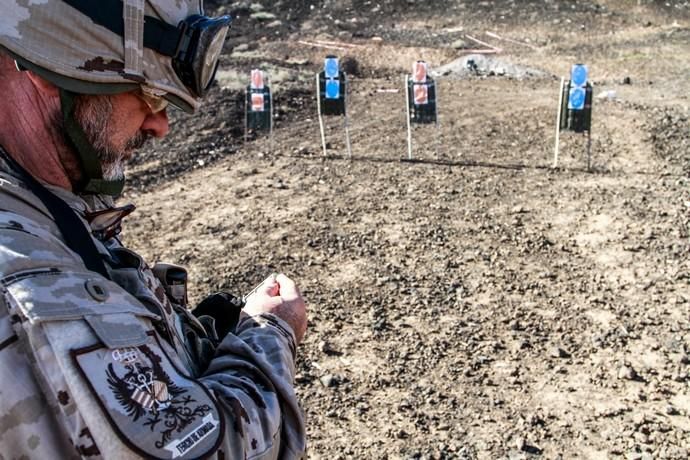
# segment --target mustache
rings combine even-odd
[[[149,144],[153,137],[152,135],[146,132],[142,132],[140,131],[133,137],[128,140],[125,145],[123,149],[126,152],[132,152],[140,149]]]

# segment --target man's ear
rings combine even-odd
[[[39,92],[51,97],[59,97],[59,88],[50,82],[44,79],[31,71],[25,71],[25,73],[29,79]]]

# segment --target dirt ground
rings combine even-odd
[[[218,84],[200,115],[172,114],[172,134],[133,160],[125,201],[134,201],[139,209],[128,221],[124,240],[152,261],[163,260],[189,266],[194,300],[215,289],[244,293],[273,271],[283,271],[298,281],[309,304],[309,330],[298,359],[297,390],[306,413],[310,459],[483,459],[566,458],[685,459],[690,455],[690,106],[690,1],[510,1],[330,0],[227,3],[207,0],[208,10],[239,15],[225,51]],[[415,162],[399,161],[407,155],[403,91],[402,76],[418,58],[438,68],[484,47],[473,38],[502,50],[487,57],[500,67],[535,70],[523,78],[507,72],[452,72],[439,77],[440,128],[415,127]],[[586,170],[585,137],[564,132],[558,168],[552,168],[558,84],[576,61],[588,64],[595,91],[591,172]],[[353,157],[347,158],[341,119],[327,118],[328,156],[321,153],[312,77],[329,53],[351,58],[350,110]],[[274,137],[243,141],[243,88],[252,67],[269,70],[274,82],[276,118]]]

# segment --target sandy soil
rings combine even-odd
[[[285,271],[298,281],[309,303],[309,330],[298,361],[297,389],[306,413],[311,459],[686,458],[690,455],[690,194],[690,4],[686,1],[378,1],[343,0],[303,2],[206,2],[210,9],[240,14],[223,58],[223,71],[206,107],[196,116],[172,113],[172,134],[133,160],[125,201],[134,201],[139,209],[128,221],[124,240],[148,258],[187,265],[193,279],[193,298],[218,289],[244,293],[274,270]],[[379,92],[398,88],[414,60],[425,59],[435,68],[462,58],[479,46],[468,35],[502,49],[495,57],[505,69],[536,69],[542,76],[518,78],[508,73],[471,75],[459,72],[439,77],[441,128],[415,127],[415,162],[399,161],[407,155],[403,92]],[[559,167],[552,169],[558,84],[578,60],[589,64],[596,95],[609,95],[595,100],[591,172],[587,170],[583,135],[563,134]],[[354,59],[350,102],[353,158],[346,156],[341,120],[327,119],[328,157],[321,154],[312,78],[329,52]],[[243,92],[249,69],[259,66],[271,71],[276,95],[276,127],[273,139],[259,138],[243,144]],[[337,51],[300,43],[339,42]]]

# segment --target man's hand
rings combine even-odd
[[[303,297],[293,281],[283,274],[267,278],[253,293],[247,297],[244,311],[250,315],[257,315],[263,313],[268,313],[276,315],[290,325],[296,337],[297,345],[301,342],[305,334],[307,326],[306,307]]]

